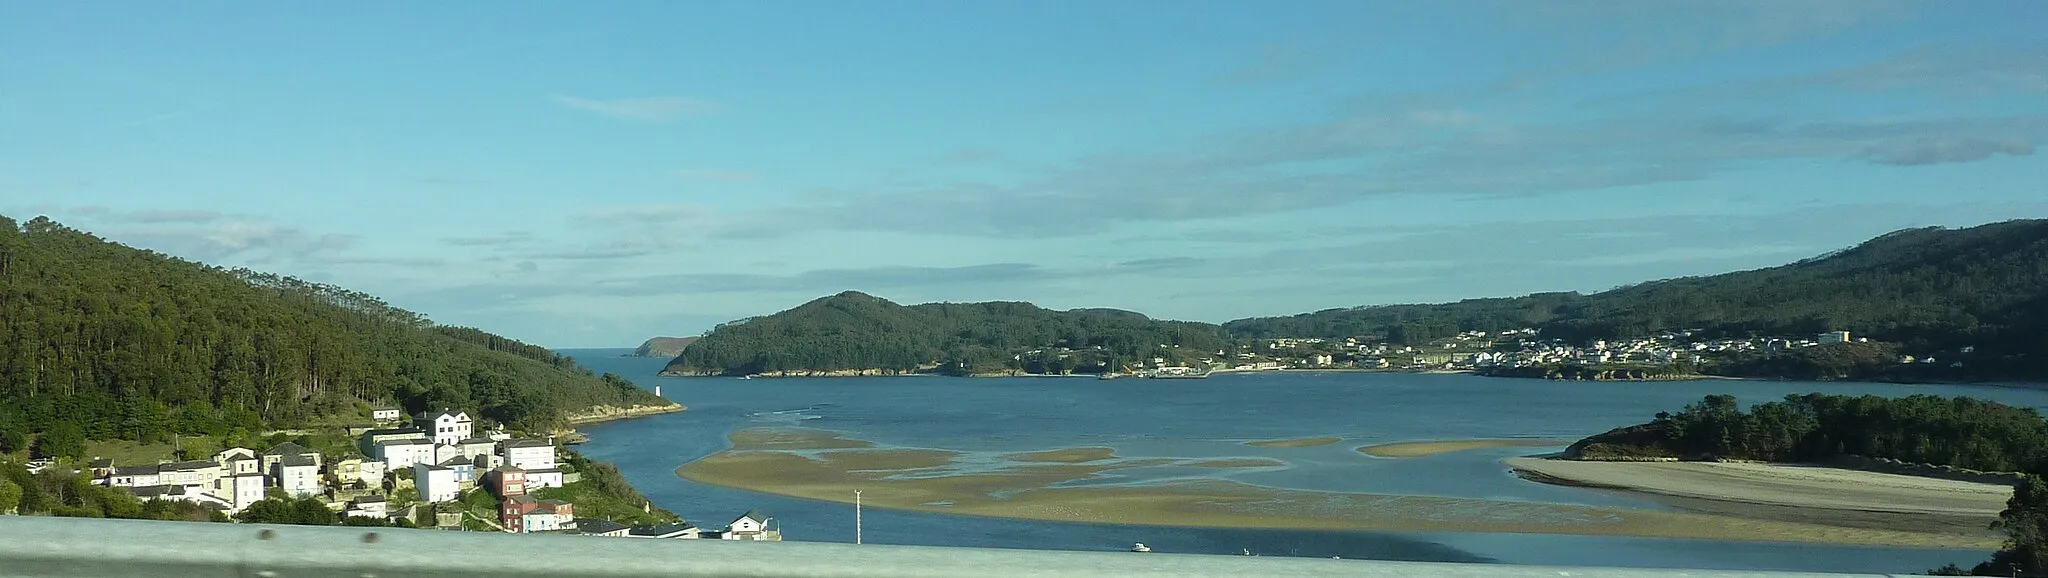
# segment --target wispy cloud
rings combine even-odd
[[[2021,156],[2031,155],[2036,147],[2031,142],[2017,139],[1992,139],[1976,138],[1942,139],[1938,138],[1891,144],[1866,150],[1861,158],[1880,164],[1907,166],[1977,161],[1998,155]]]
[[[631,120],[661,122],[713,113],[723,109],[718,103],[700,98],[669,96],[601,99],[556,95],[549,99],[558,104],[574,109],[588,111],[615,118]]]
[[[534,237],[530,232],[522,231],[513,231],[502,234],[494,235],[456,237],[448,237],[441,239],[444,243],[455,246],[476,247],[506,247],[526,244],[533,241]]]
[[[692,180],[715,182],[743,182],[755,180],[759,175],[755,173],[746,171],[707,169],[687,169],[674,172],[677,177]]]

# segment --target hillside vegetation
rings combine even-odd
[[[547,349],[469,328],[444,327],[359,292],[272,274],[211,266],[115,244],[40,217],[23,224],[0,215],[0,445],[33,432],[55,432],[54,441],[70,447],[76,437],[152,442],[174,434],[213,435],[303,424],[329,417],[358,415],[364,404],[402,404],[409,412],[444,406],[475,409],[486,419],[534,429],[558,423],[566,413],[596,405],[667,404],[617,376],[600,376]]]
[[[686,348],[663,372],[675,375],[733,375],[797,371],[874,370],[899,373],[926,370],[971,373],[1029,369],[1050,373],[1115,366],[1153,357],[1179,359],[1213,353],[1229,343],[1215,325],[1154,320],[1137,313],[1098,309],[1055,311],[1020,302],[940,303],[905,306],[858,292],[845,292],[772,315],[723,324]],[[1046,355],[1042,348],[1068,348],[1068,353]],[[1042,351],[1025,366],[1032,350]]]
[[[696,341],[697,337],[655,337],[649,339],[637,348],[630,355],[636,357],[653,357],[672,358],[678,355],[692,343]]]
[[[1330,310],[1287,317],[1242,319],[1224,324],[1225,331],[1236,337],[1346,337],[1378,335],[1397,343],[1419,343],[1469,330],[1492,331],[1525,327],[1541,328],[1543,337],[1579,342],[1647,336],[1663,331],[1701,329],[1705,336],[1808,335],[1831,330],[1847,330],[1912,351],[1948,350],[1974,345],[1978,362],[1975,375],[2048,376],[2041,352],[2048,351],[2048,247],[2048,220],[2017,220],[1962,229],[1922,228],[1889,233],[1850,249],[1783,266],[1709,276],[1655,281],[1593,294],[1546,293],[1514,298],[1474,299],[1445,304],[1378,306]]]

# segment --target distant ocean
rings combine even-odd
[[[1357,446],[1406,440],[1515,437],[1574,440],[1681,407],[1711,393],[1730,393],[1749,403],[1801,393],[1968,395],[2048,411],[2048,390],[1970,386],[1740,381],[1656,382],[1566,382],[1395,373],[1223,374],[1206,380],[1122,380],[940,377],[795,379],[657,378],[666,359],[621,357],[631,349],[565,350],[580,363],[601,372],[614,371],[691,408],[686,412],[584,427],[593,439],[580,450],[592,458],[615,463],[646,496],[703,527],[720,527],[750,508],[776,518],[788,540],[852,542],[854,516],[851,506],[704,485],[677,478],[674,468],[728,447],[727,435],[739,429],[776,425],[825,429],[887,445],[1003,453],[1104,445],[1127,457],[1268,457],[1289,462],[1285,469],[1220,470],[1206,475],[1264,486],[1317,490],[1406,494],[1662,509],[1650,501],[1524,481],[1498,463],[1501,458],[1553,450],[1541,448],[1492,448],[1413,459],[1372,459],[1354,451]],[[1988,558],[1990,552],[1616,537],[1481,533],[1397,533],[1242,530],[1053,523],[868,509],[864,513],[864,539],[868,543],[1114,551],[1142,542],[1159,552],[1274,555],[1549,565],[1915,573],[1953,562],[1965,567]],[[1344,443],[1312,448],[1256,448],[1242,441],[1340,435]]]

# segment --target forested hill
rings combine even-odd
[[[152,440],[174,434],[221,434],[237,428],[287,427],[323,417],[353,415],[365,405],[402,404],[409,412],[442,406],[474,409],[486,419],[526,427],[545,427],[592,405],[668,404],[615,375],[598,376],[553,351],[470,328],[443,327],[363,293],[244,269],[223,269],[112,243],[39,217],[23,225],[0,215],[0,428],[20,432],[75,425],[89,437]]]
[[[777,314],[724,324],[688,346],[663,372],[672,375],[725,375],[807,371],[875,370],[895,373],[931,370],[978,373],[1007,370],[1054,372],[1113,367],[1150,357],[1178,358],[1213,353],[1228,343],[1217,327],[1209,324],[1154,320],[1134,312],[1100,309],[1053,311],[1022,302],[940,303],[905,306],[853,291],[816,300]],[[1064,353],[1042,357],[1046,367],[1024,367],[1032,352],[1066,348]]]
[[[1655,281],[1594,294],[1550,293],[1513,298],[1475,299],[1446,304],[1381,306],[1331,310],[1288,317],[1243,319],[1224,324],[1225,330],[1238,337],[1338,337],[1382,335],[1394,341],[1420,342],[1460,331],[1539,327],[1545,336],[1579,341],[1643,336],[1667,330],[1706,329],[1711,334],[1801,335],[1841,329],[1918,349],[1976,346],[1980,354],[2019,354],[2048,350],[2048,232],[2048,220],[2016,220],[1963,229],[1924,228],[1895,231],[1846,250],[1783,266],[1710,276]]]

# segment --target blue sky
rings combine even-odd
[[[630,346],[652,335],[686,335],[851,288],[905,302],[1025,300],[1056,308],[1114,307],[1207,322],[1347,306],[1575,290],[1781,264],[1905,227],[2048,217],[2048,162],[2036,150],[2048,136],[2048,3],[2036,1],[1485,1],[1427,2],[946,1],[154,3],[0,1],[0,212],[23,220],[38,213],[118,241],[207,262],[269,270],[360,289],[435,318],[555,347]]]

